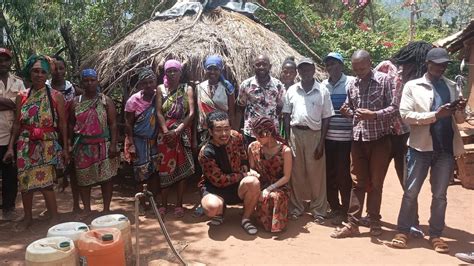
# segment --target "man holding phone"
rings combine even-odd
[[[455,83],[443,76],[450,61],[447,51],[442,48],[432,48],[426,56],[427,72],[423,77],[408,82],[404,87],[400,105],[400,113],[402,117],[411,127],[411,132],[408,142],[407,165],[408,173],[405,182],[405,189],[398,218],[397,227],[399,232],[392,241],[393,247],[406,248],[410,228],[416,224],[418,210],[417,197],[431,167],[430,178],[432,195],[431,210],[431,216],[429,222],[429,233],[431,245],[436,252],[443,253],[449,252],[449,246],[440,238],[445,225],[445,217],[447,202],[447,190],[454,167],[455,157],[461,155],[464,151],[463,145],[457,124],[464,122],[466,101],[462,96],[461,92],[457,90]]]

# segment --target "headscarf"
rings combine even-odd
[[[90,77],[97,78],[98,76],[97,77],[97,72],[93,69],[84,69],[81,73],[81,79],[88,77]]]
[[[273,137],[278,141],[286,145],[287,141],[284,139],[277,133],[275,125],[272,119],[271,119],[267,117],[261,116],[252,121],[251,126],[252,130],[254,134],[259,133],[263,131],[268,131],[271,135]]]
[[[45,56],[41,55],[33,55],[28,58],[28,59],[22,71],[23,76],[26,80],[31,82],[31,68],[32,70],[34,64],[38,61],[40,61],[41,68],[47,72],[49,74],[51,71],[51,66],[48,60]]]
[[[171,68],[175,68],[179,70],[180,72],[182,69],[182,65],[179,61],[174,59],[170,59],[165,62],[164,69],[165,73],[164,78],[164,83],[165,87],[168,87],[168,78],[166,74],[166,71]]]
[[[204,66],[206,70],[210,67],[213,66],[217,67],[221,72],[219,79],[224,85],[226,89],[227,94],[229,95],[233,93],[235,89],[231,82],[226,79],[222,72],[224,68],[224,66],[223,61],[221,57],[217,55],[212,55],[207,57],[205,61]]]
[[[149,67],[142,67],[138,72],[138,83],[145,79],[152,78],[156,79],[156,75],[154,71]]]

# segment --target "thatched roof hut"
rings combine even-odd
[[[252,62],[260,54],[268,55],[273,66],[272,71],[273,76],[279,76],[280,67],[286,57],[293,56],[297,59],[303,57],[278,35],[255,21],[239,13],[218,8],[210,12],[188,15],[174,19],[157,19],[145,23],[114,44],[109,48],[101,52],[86,64],[95,66],[100,76],[102,86],[106,89],[126,84],[132,79],[136,68],[146,66],[152,66],[156,73],[161,73],[160,68],[166,59],[176,58],[185,63],[185,70],[191,80],[198,81],[202,80],[204,72],[203,62],[208,55],[215,54],[221,55],[225,60],[227,77],[238,84],[253,74]],[[319,80],[324,77],[324,73],[318,65],[316,76]]]

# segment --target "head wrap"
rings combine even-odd
[[[139,82],[145,79],[152,78],[156,79],[156,75],[153,70],[149,67],[142,67],[138,72],[138,82]]]
[[[81,79],[83,78],[90,77],[97,78],[98,76],[97,77],[97,72],[93,69],[84,69],[81,73]]]
[[[34,64],[38,61],[40,61],[41,68],[47,72],[48,73],[52,72],[51,71],[51,67],[49,62],[45,56],[41,55],[33,55],[28,58],[28,59],[22,71],[23,76],[26,80],[31,81],[31,68],[32,70]]]
[[[214,66],[218,68],[218,69],[222,71],[223,69],[223,61],[221,57],[217,55],[211,55],[206,58],[204,65],[205,69],[208,69],[209,67]]]
[[[164,69],[165,73],[164,78],[163,77],[165,87],[168,87],[168,78],[166,74],[166,71],[171,68],[175,68],[179,70],[180,72],[182,69],[182,65],[179,61],[174,59],[170,59],[165,62]]]
[[[219,79],[224,85],[226,89],[226,93],[229,95],[233,94],[234,90],[235,90],[234,87],[231,82],[227,80],[222,72],[224,68],[224,66],[223,61],[221,57],[217,55],[212,55],[207,57],[204,66],[206,70],[210,67],[213,66],[217,67],[221,72]]]
[[[252,121],[251,126],[252,130],[255,135],[264,131],[266,131],[270,133],[272,137],[273,137],[278,141],[282,143],[287,144],[286,140],[284,139],[277,133],[275,124],[273,120],[267,117],[261,116]]]

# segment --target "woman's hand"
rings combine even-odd
[[[64,150],[63,151],[62,155],[64,163],[65,166],[69,165],[70,161],[70,155],[68,151]]]
[[[12,148],[8,148],[7,152],[5,153],[3,158],[2,159],[3,163],[8,164],[12,163],[13,162],[14,152]]]
[[[168,147],[172,148],[176,146],[177,142],[178,135],[176,131],[175,130],[171,130],[165,133],[164,132],[163,139],[164,143],[167,144]]]
[[[260,176],[260,174],[254,170],[253,169],[249,169],[251,170],[247,172],[247,176],[253,176],[257,178],[261,177]]]

